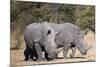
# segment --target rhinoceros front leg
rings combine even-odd
[[[34,47],[33,50],[29,51],[32,52],[30,54],[30,58],[34,61],[36,61],[38,57],[37,54],[35,47],[33,46]]]
[[[35,43],[35,45],[34,43],[35,47],[38,57],[37,61],[42,61],[44,59],[42,58],[43,56],[42,50],[39,43]]]
[[[65,45],[64,43],[63,53],[64,59],[67,59],[67,55],[69,48],[70,50],[70,46],[71,44],[70,43],[66,43]]]
[[[70,54],[70,57],[74,58],[72,57],[74,57],[76,52],[76,48],[74,47],[72,47],[71,50],[72,50],[72,54]]]

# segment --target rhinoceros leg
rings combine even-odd
[[[34,43],[35,48],[38,56],[38,59],[36,60],[41,61],[43,60],[42,56],[43,58],[43,55],[41,47],[39,43]]]
[[[71,52],[70,57],[74,58],[73,57],[75,56],[76,50],[76,44],[72,43],[71,42],[71,47],[70,47],[72,51],[72,54]]]
[[[71,50],[72,50],[72,54],[69,56],[73,58],[74,57],[76,52],[76,48],[74,47],[72,47]]]
[[[44,56],[45,54],[45,58],[49,61],[48,53],[45,51]]]
[[[36,61],[38,57],[37,54],[34,44],[33,46],[33,50],[30,51],[30,58],[34,61]]]
[[[66,43],[64,44],[63,53],[64,59],[68,58],[67,57],[68,50],[70,49],[71,44],[70,43]]]
[[[29,58],[30,53],[30,49],[26,44],[26,48],[24,52],[25,59],[23,60],[27,61]]]

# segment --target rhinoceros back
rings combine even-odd
[[[41,30],[41,24],[34,23],[29,25],[28,25],[25,30],[24,34],[24,38],[27,45],[31,48],[33,47],[33,43],[36,42],[40,42],[42,37]]]

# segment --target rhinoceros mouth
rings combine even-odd
[[[83,52],[82,55],[86,55],[88,51],[92,48],[92,46],[88,46],[90,47],[86,48],[86,51]]]

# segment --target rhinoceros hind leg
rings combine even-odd
[[[38,58],[37,61],[42,61],[43,59],[43,55],[42,50],[39,43],[35,43],[34,45],[35,47]]]
[[[23,60],[27,61],[29,58],[30,53],[30,49],[26,47],[26,48],[24,52],[25,59]]]
[[[36,61],[38,58],[37,52],[36,51],[35,46],[33,46],[33,50],[31,50],[30,57],[33,61]]]

